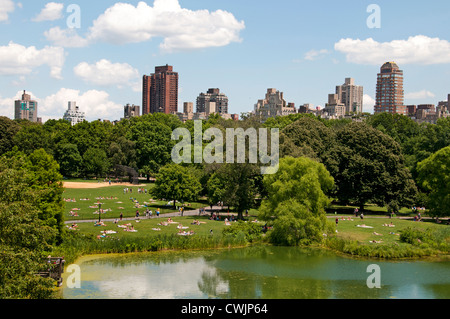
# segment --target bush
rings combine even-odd
[[[222,232],[223,236],[231,235],[241,241],[244,239],[249,242],[253,242],[255,240],[260,238],[263,232],[263,227],[259,224],[251,222],[238,221],[232,223],[231,226],[224,228]]]

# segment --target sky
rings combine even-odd
[[[38,116],[44,120],[62,118],[69,101],[75,101],[89,121],[99,119],[118,120],[123,117],[123,105],[128,104],[142,105],[142,76],[153,74],[155,66],[170,64],[179,75],[179,112],[184,102],[195,102],[198,95],[210,88],[218,88],[229,97],[229,113],[242,113],[252,111],[256,102],[264,97],[268,88],[275,88],[284,93],[285,100],[298,106],[307,103],[323,107],[331,93],[349,77],[355,78],[355,84],[364,86],[364,111],[373,112],[377,74],[384,62],[395,61],[404,72],[405,104],[438,104],[450,95],[450,1],[326,0],[307,1],[301,0],[157,0],[153,1],[73,0],[69,1],[15,0],[0,0],[0,116],[14,117],[14,102],[25,90],[39,103]]]

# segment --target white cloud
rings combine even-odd
[[[90,64],[83,62],[74,67],[74,73],[86,82],[97,85],[104,86],[116,86],[120,88],[124,86],[128,86],[132,85],[132,81],[139,79],[139,71],[126,63],[113,63],[107,59],[102,59],[94,64]]]
[[[52,119],[58,119],[62,118],[67,107],[69,101],[76,101],[81,111],[86,112],[86,116],[87,120],[105,119],[116,120],[123,116],[123,106],[110,100],[110,96],[106,91],[90,90],[83,93],[78,90],[65,88],[61,88],[57,93],[47,96],[40,101],[38,109],[38,116],[42,116],[43,120]]]
[[[15,8],[14,2],[11,0],[0,0],[0,21],[8,21],[9,17],[9,13],[13,12]]]
[[[30,94],[32,99],[38,101],[38,117],[42,117],[44,122],[50,119],[61,119],[67,109],[69,101],[76,101],[81,111],[86,112],[86,118],[90,121],[101,119],[117,120],[123,117],[123,106],[112,101],[108,93],[104,91],[94,90],[83,92],[74,89],[62,88],[59,91],[41,99],[28,90],[26,94]],[[4,98],[0,96],[0,116],[6,116],[10,118],[14,118],[14,101],[21,98],[23,90],[17,92],[15,96]]]
[[[450,42],[436,38],[431,38],[423,35],[411,36],[406,40],[394,40],[390,42],[379,43],[371,38],[365,40],[355,39],[342,39],[334,45],[336,50],[345,54],[348,62],[360,64],[380,65],[387,61],[394,61],[400,64],[419,64],[426,65],[450,63]]]
[[[139,2],[136,7],[126,3],[117,3],[109,8],[94,21],[85,38],[87,42],[82,44],[100,41],[119,45],[129,43],[136,43],[148,41],[154,38],[162,38],[163,42],[159,45],[163,52],[225,46],[233,42],[240,42],[239,32],[245,28],[244,21],[239,22],[231,13],[221,10],[210,12],[206,10],[199,10],[195,11],[182,8],[177,0],[155,0],[153,7],[144,2]],[[70,43],[62,40],[69,35],[56,29],[45,34],[48,40],[61,43]]]
[[[84,47],[88,45],[88,40],[78,35],[75,28],[62,30],[61,28],[57,26],[48,30],[44,32],[44,34],[48,41],[52,42],[55,45],[68,48],[79,48]]]
[[[26,75],[31,73],[34,69],[43,65],[48,65],[50,68],[50,75],[54,78],[61,79],[61,73],[65,60],[65,53],[63,48],[59,47],[51,47],[47,46],[40,50],[33,46],[27,47],[11,42],[6,46],[0,46],[0,75]]]
[[[329,53],[329,51],[325,49],[321,49],[323,50],[312,50],[306,53],[304,59],[305,57],[305,60],[313,61],[323,57],[324,56]]]
[[[434,98],[435,96],[435,94],[429,91],[425,90],[420,90],[422,91],[406,93],[405,96],[406,99],[419,99]]]
[[[374,111],[374,107],[376,103],[375,99],[373,98],[369,95],[368,94],[364,94],[363,99],[363,112],[372,113],[373,115]]]
[[[47,21],[51,21],[58,20],[62,18],[63,18],[63,14],[64,4],[62,3],[48,2],[45,6],[37,16],[33,19],[32,20],[36,22]]]

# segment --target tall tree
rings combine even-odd
[[[228,163],[218,166],[217,170],[213,173],[208,181],[210,200],[210,204],[217,203],[218,201],[222,201],[224,205],[232,207],[238,214],[238,219],[243,219],[243,213],[248,209],[252,208],[255,204],[255,198],[259,191],[258,185],[260,185],[261,173],[259,168],[256,164],[242,163]]]
[[[262,203],[259,216],[262,220],[273,221],[273,231],[270,236],[272,242],[282,245],[296,245],[303,243],[320,242],[327,227],[327,220],[325,211],[325,207],[329,206],[330,201],[326,194],[332,190],[334,184],[333,179],[323,164],[317,162],[311,159],[303,157],[299,158],[287,157],[281,159],[278,172],[272,175],[268,175],[264,176],[264,184],[268,194]]]
[[[450,145],[440,150],[418,164],[418,178],[420,187],[424,189],[428,196],[427,205],[432,215],[437,217],[450,215]]]
[[[172,133],[172,128],[164,123],[160,122],[162,121],[157,115],[146,115],[138,119],[133,119],[133,120],[127,133],[126,138],[134,142],[136,149],[137,165],[141,173],[146,174],[148,178],[152,175],[157,174],[160,168],[171,162],[171,155],[172,149],[175,144],[171,139]]]
[[[109,172],[110,164],[106,153],[103,149],[95,147],[90,147],[83,155],[83,167],[85,176],[90,176],[103,177]]]
[[[173,207],[176,208],[176,202],[196,201],[201,190],[200,182],[190,172],[187,168],[176,164],[168,164],[160,169],[159,173],[156,176],[155,186],[152,188],[151,193],[155,198],[173,201]]]
[[[79,152],[76,144],[66,143],[61,144],[56,144],[54,152],[55,160],[59,163],[60,167],[60,171],[63,176],[68,177],[77,177],[81,174],[83,167],[83,161],[82,157]]]
[[[410,172],[405,164],[400,145],[389,136],[376,129],[364,123],[354,123],[347,125],[336,132],[336,142],[323,158],[325,164],[335,179],[336,187],[336,195],[339,200],[346,203],[353,202],[358,204],[363,211],[364,205],[370,202],[382,207],[389,204],[394,207],[399,206],[408,206],[413,203],[417,194],[417,189]]]
[[[20,125],[16,122],[6,117],[0,116],[0,155],[12,150],[13,146],[15,145],[14,142],[14,137],[20,129]]]

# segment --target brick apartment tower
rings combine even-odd
[[[173,112],[178,112],[178,81],[179,77],[177,72],[173,72],[173,66],[166,65],[155,67],[155,73],[150,75],[151,76],[144,75],[143,80],[143,93],[142,114],[164,113],[169,114]]]
[[[387,62],[382,66],[377,78],[376,97],[376,104],[374,108],[374,113],[379,113],[386,112],[407,115],[407,108],[404,104],[403,74],[395,62]]]

